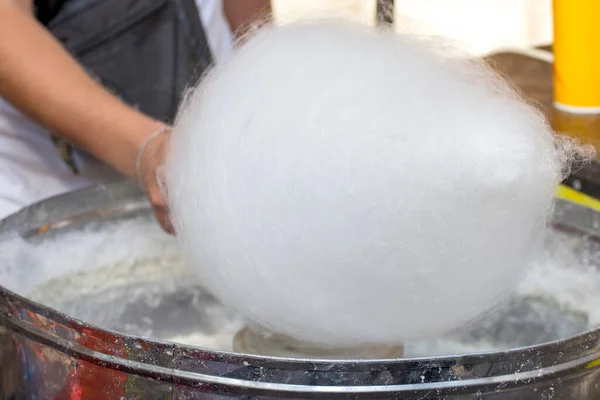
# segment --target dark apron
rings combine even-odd
[[[185,90],[196,83],[211,63],[212,59],[195,0],[35,0],[36,14],[39,19],[92,76],[127,103],[149,116],[167,123],[172,123]],[[54,141],[73,170],[77,172],[72,156],[71,145],[55,137]]]

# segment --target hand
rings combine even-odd
[[[145,148],[142,149],[139,158],[137,177],[140,183],[143,187],[151,204],[155,216],[163,229],[170,234],[174,234],[174,230],[170,218],[167,194],[162,175],[162,169],[168,152],[171,130],[167,129],[153,137],[149,138]]]

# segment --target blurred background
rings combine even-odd
[[[466,50],[481,55],[500,49],[509,48],[526,48],[534,46],[550,44],[552,40],[552,0],[396,0],[394,16],[396,29],[409,30],[425,34],[441,35],[455,40],[464,46]],[[275,16],[278,22],[283,23],[315,14],[330,16],[340,15],[367,24],[375,24],[376,1],[372,0],[273,0]]]

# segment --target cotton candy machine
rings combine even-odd
[[[553,234],[516,296],[492,314],[442,338],[405,343],[404,359],[366,360],[298,359],[240,354],[233,351],[234,337],[246,323],[236,314],[217,303],[183,261],[174,240],[161,232],[154,222],[143,194],[132,184],[124,183],[87,190],[44,201],[0,222],[0,399],[272,399],[276,398],[365,399],[600,399],[600,272],[599,213],[558,199]]]

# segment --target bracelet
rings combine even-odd
[[[145,139],[138,153],[136,160],[135,166],[135,170],[136,178],[138,183],[142,183],[140,177],[140,172],[141,164],[145,150],[149,143],[154,139],[160,135],[173,129],[168,126],[164,126],[159,129],[155,131]]]

